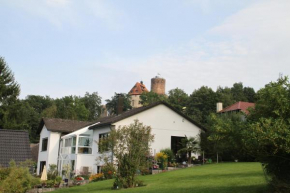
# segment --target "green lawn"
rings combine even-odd
[[[179,193],[231,193],[260,193],[264,191],[266,187],[266,183],[260,163],[222,163],[220,164],[212,164],[184,169],[153,175],[145,176],[140,176],[140,179],[145,182],[146,186],[131,189],[111,190],[113,180],[108,180],[99,182],[91,183],[87,185],[70,188],[61,189],[55,192],[67,192],[71,193],[80,192],[84,192],[88,193],[95,192],[100,192],[104,193],[108,192],[112,193],[119,192],[119,193],[126,192],[164,193],[172,193],[170,192]]]

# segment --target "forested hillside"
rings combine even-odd
[[[30,137],[30,141],[34,143],[38,142],[40,129],[39,124],[42,117],[70,119],[85,121],[92,121],[97,119],[101,113],[101,96],[99,96],[97,91],[92,93],[85,93],[84,96],[74,96],[72,95],[54,99],[49,96],[29,95],[23,99],[19,99],[20,90],[20,86],[14,78],[12,70],[8,66],[4,59],[0,58],[0,114],[0,128],[7,129],[25,130],[29,131]],[[161,100],[165,101],[203,125],[207,124],[208,116],[216,111],[216,102],[222,102],[225,107],[239,101],[255,102],[255,92],[253,88],[249,87],[244,87],[242,83],[234,83],[231,88],[225,87],[219,87],[216,91],[206,86],[202,86],[194,91],[190,94],[185,93],[182,89],[176,88],[169,91],[167,95],[160,95],[151,92],[143,93],[141,97],[143,105],[147,105],[153,102]],[[117,93],[110,99],[106,100],[108,109],[113,115],[116,111],[117,97]],[[131,109],[129,98],[125,90],[124,94],[124,110]]]

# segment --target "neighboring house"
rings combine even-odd
[[[143,92],[149,92],[146,87],[143,83],[142,81],[140,82],[141,83],[137,82],[130,91],[129,94],[131,97],[131,104],[132,108],[137,108],[143,106],[140,103],[140,97]]]
[[[222,108],[222,103],[217,103],[217,112],[219,113],[236,112],[242,112],[246,114],[250,113],[249,112],[248,110],[251,108],[254,108],[255,104],[256,103],[253,103],[240,101],[238,102],[237,102],[223,109]]]
[[[60,140],[62,136],[68,134],[84,127],[89,124],[91,123],[89,122],[78,121],[72,120],[68,120],[53,118],[42,118],[40,125],[40,128],[42,128],[40,135],[39,148],[38,156],[37,169],[37,174],[41,174],[44,166],[45,165],[46,165],[48,169],[50,164],[58,164],[58,157],[60,144]]]
[[[17,163],[25,161],[28,159],[32,159],[32,158],[29,141],[29,136],[28,132],[20,130],[8,130],[0,129],[0,166],[4,167],[8,167],[9,163],[12,159]]]
[[[99,153],[99,148],[97,142],[102,138],[106,138],[111,130],[124,126],[129,125],[137,119],[145,125],[151,126],[154,137],[154,141],[151,145],[151,155],[154,155],[162,149],[167,148],[171,148],[176,153],[181,148],[180,145],[181,139],[185,137],[195,137],[205,130],[204,128],[182,113],[178,111],[168,104],[164,102],[158,102],[144,107],[136,108],[118,115],[102,118],[89,125],[87,125],[66,135],[54,137],[54,140],[50,140],[49,146],[55,147],[55,151],[53,152],[49,151],[44,155],[42,155],[42,160],[51,160],[51,153],[53,154],[54,164],[57,160],[55,152],[60,151],[59,152],[58,163],[58,169],[60,173],[63,169],[64,165],[69,164],[76,175],[82,173],[97,173],[103,164],[102,162],[97,162],[96,159],[104,154]],[[42,133],[47,133],[46,125],[43,128]],[[111,152],[107,152],[106,155],[111,156]],[[58,147],[62,150],[58,151],[56,147]],[[44,138],[46,135],[41,134]]]
[[[35,144],[30,144],[30,147],[32,155],[32,160],[37,163],[38,161],[39,146],[39,143]]]

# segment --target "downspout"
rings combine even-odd
[[[114,153],[112,148],[111,158],[111,163],[113,164]],[[115,129],[115,125],[111,125],[110,129],[112,132],[112,129]],[[113,148],[115,147],[111,147]]]
[[[60,145],[61,145],[61,133],[60,133],[60,137],[59,137],[58,159],[57,159],[57,168],[58,168],[58,170],[60,171],[61,168],[59,168],[59,159],[60,159]],[[61,172],[58,172],[61,173]],[[61,175],[59,174],[59,175]]]
[[[76,143],[75,158],[75,167],[74,165],[75,169],[75,175],[79,175],[77,173],[77,166],[78,160],[77,162],[78,158],[78,147],[79,135],[76,135]]]

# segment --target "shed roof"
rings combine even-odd
[[[19,130],[10,130],[0,129],[0,165],[4,167],[8,167],[9,166],[9,162],[13,159],[16,163],[22,162],[28,159],[32,159],[31,151],[29,141],[29,136],[27,131]]]

